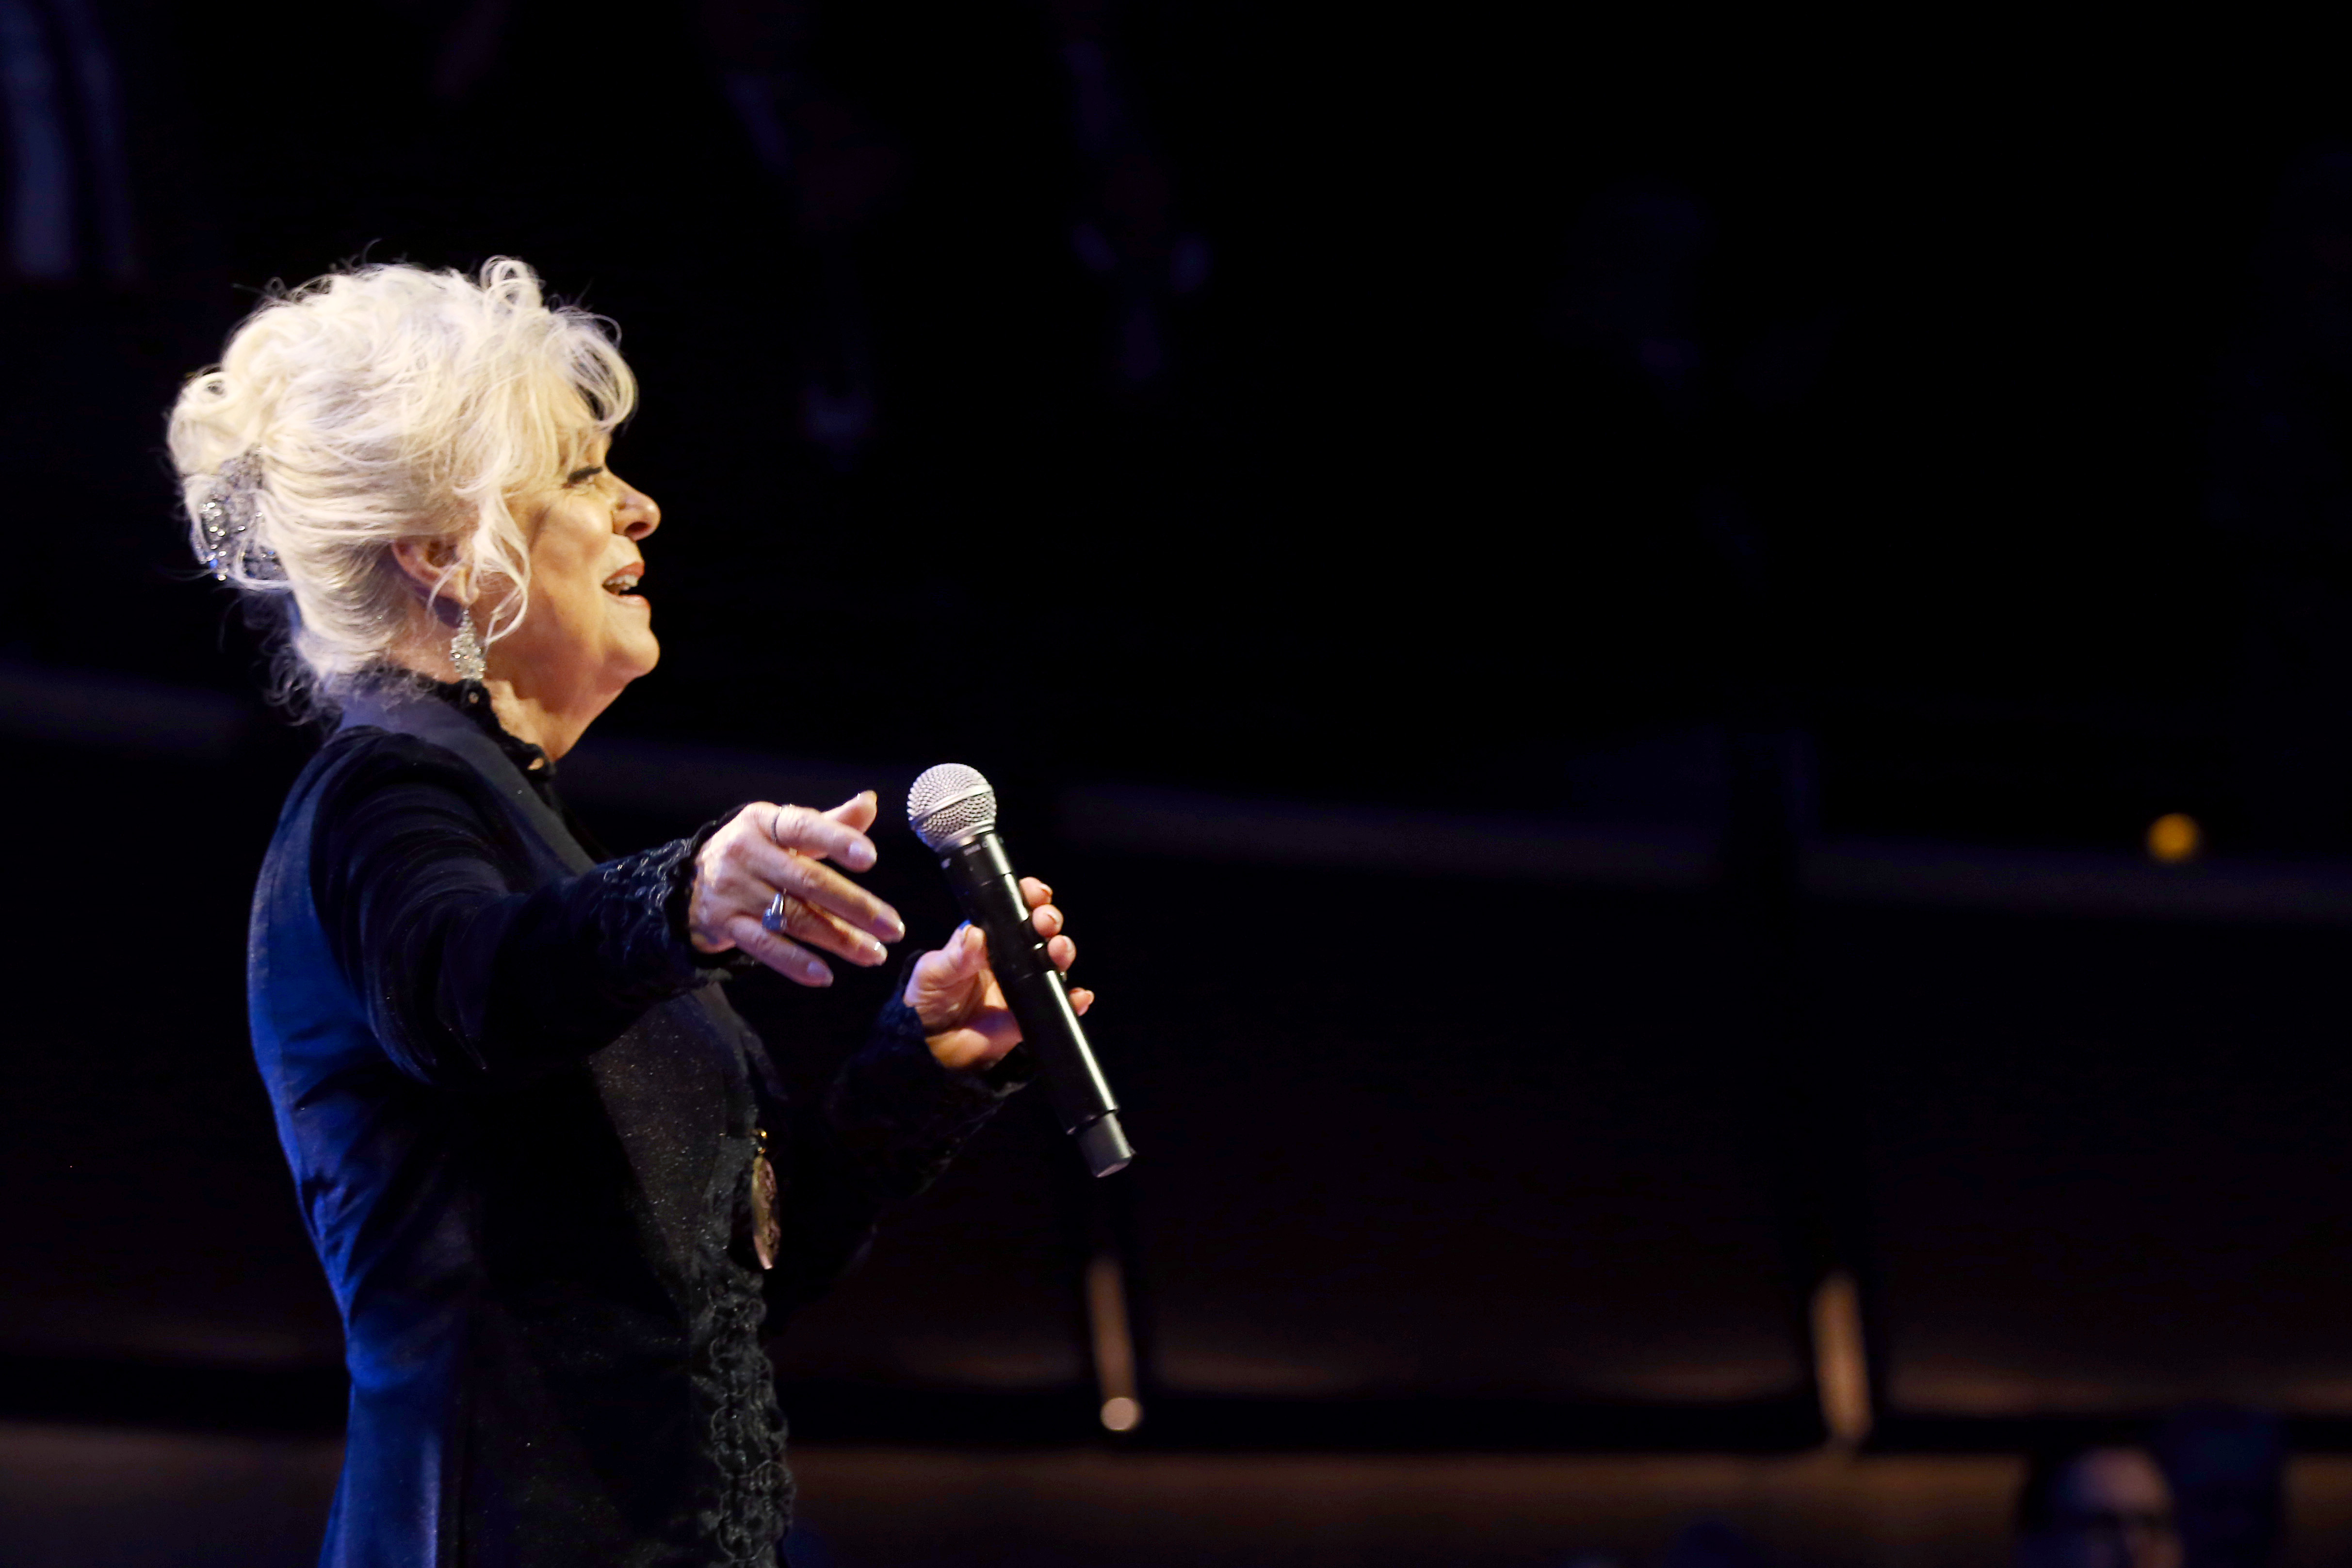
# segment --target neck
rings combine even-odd
[[[499,649],[490,650],[492,668],[484,685],[498,721],[510,736],[538,747],[552,761],[560,760],[617,695],[619,690],[581,682],[534,678],[532,670],[499,669]],[[415,640],[395,653],[394,663],[435,681],[452,685],[459,679],[446,650],[445,638],[428,641]]]
[[[562,701],[523,683],[494,674],[484,683],[499,725],[514,737],[540,747],[552,762],[562,759],[617,693],[583,700],[583,694],[566,693]]]

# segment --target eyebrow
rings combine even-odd
[[[579,485],[606,471],[601,464],[583,467],[574,471],[568,476],[566,481],[566,485]]]

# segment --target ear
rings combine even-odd
[[[437,598],[452,600],[460,606],[470,602],[469,584],[465,571],[449,572],[455,553],[448,540],[439,537],[403,538],[393,542],[391,553],[395,565],[410,581],[421,599],[430,601]]]

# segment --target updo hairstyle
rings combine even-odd
[[[538,277],[520,260],[494,259],[473,278],[403,265],[366,265],[275,294],[231,333],[219,366],[190,378],[170,412],[168,441],[196,555],[278,632],[278,696],[300,711],[331,712],[354,677],[385,667],[407,623],[415,591],[392,553],[400,539],[445,539],[450,559],[435,593],[463,574],[476,595],[492,579],[513,584],[480,632],[487,643],[510,630],[528,608],[530,541],[507,498],[558,475],[586,442],[613,431],[635,408],[635,384],[607,321],[574,308],[546,304]],[[226,506],[239,524],[225,539],[218,521]]]

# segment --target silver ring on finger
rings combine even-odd
[[[775,894],[760,918],[762,928],[774,935],[782,935],[786,927],[787,907],[787,895],[780,891]]]
[[[786,807],[777,806],[772,813],[768,828],[768,835],[772,842],[780,847],[783,847],[781,832],[782,819]]]

